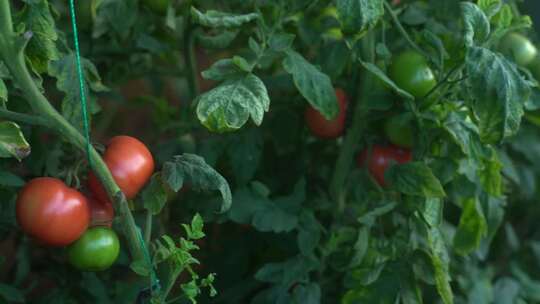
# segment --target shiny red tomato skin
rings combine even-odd
[[[368,161],[368,150],[364,150],[358,157],[358,165],[363,166],[367,163],[368,170],[378,183],[382,186],[386,186],[384,175],[386,171],[390,166],[393,161],[400,164],[406,163],[412,161],[412,154],[410,150],[391,145],[389,146],[380,146],[376,145],[372,147],[370,158]]]
[[[16,212],[17,220],[23,231],[41,243],[46,245],[57,246],[65,246],[75,241],[82,235],[89,225],[90,219],[90,212],[87,200],[81,193],[74,189],[70,188],[62,181],[54,178],[44,177],[31,180],[19,192],[16,204]]]
[[[114,179],[128,200],[133,199],[150,178],[154,170],[154,161],[151,153],[142,142],[135,138],[127,136],[116,136],[111,139],[108,144],[105,152],[103,158],[111,173]],[[90,189],[99,201],[111,203],[105,190],[93,173],[89,173],[88,184]]]
[[[105,202],[99,201],[92,197],[88,198],[89,206],[91,214],[91,218],[90,227],[94,227],[101,226],[111,228],[114,217],[114,208],[110,202]]]
[[[305,111],[305,120],[309,129],[313,135],[322,139],[334,139],[342,135],[345,127],[346,114],[347,104],[348,104],[346,95],[343,90],[339,88],[335,90],[339,106],[339,112],[336,118],[332,120],[328,120],[319,112],[315,108],[308,106]]]

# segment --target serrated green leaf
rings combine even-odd
[[[141,199],[143,200],[144,208],[150,211],[154,215],[159,214],[167,201],[167,193],[159,174],[154,174],[151,179],[149,184],[144,188],[141,195]]]
[[[219,190],[223,200],[220,211],[223,212],[227,211],[230,207],[232,203],[232,195],[228,184],[224,177],[222,176],[205,162],[204,159],[199,156],[191,154],[184,154],[179,156],[175,156],[173,160],[165,163],[163,167],[162,176],[163,181],[175,192],[179,191],[186,180],[194,190]]]
[[[234,62],[231,58],[227,59],[223,59],[219,60],[213,64],[210,68],[202,72],[203,78],[217,81],[221,81],[226,80],[231,78],[235,78],[245,74]]]
[[[442,186],[439,181],[434,175],[430,168],[423,163],[419,162],[412,162],[393,166],[385,173],[385,178],[394,189],[408,195],[419,196],[429,198],[441,198],[446,195]]]
[[[503,4],[501,0],[478,0],[477,4],[480,9],[490,18],[492,17],[499,12],[502,7],[502,3]]]
[[[477,249],[483,236],[485,236],[487,229],[487,223],[478,201],[474,198],[470,198],[463,201],[462,206],[462,212],[457,230],[453,241],[453,245],[456,252],[462,255],[466,255]]]
[[[255,13],[246,14],[238,15],[222,12],[211,10],[209,10],[205,13],[203,13],[195,8],[196,7],[191,7],[191,15],[194,21],[199,24],[208,27],[221,27],[226,28],[237,27],[250,22],[259,18],[259,14]]]
[[[396,84],[377,66],[373,64],[368,62],[360,61],[360,62],[363,67],[374,75],[385,84],[387,85],[399,95],[405,98],[409,99],[414,100],[414,97],[409,93],[402,89]]]
[[[466,45],[469,46],[476,44],[480,45],[482,43],[487,39],[490,33],[490,23],[488,18],[480,8],[476,4],[469,2],[462,2],[461,5],[464,23],[465,31],[464,37]]]
[[[252,74],[249,74],[244,77],[228,81],[197,98],[197,115],[202,124],[211,131],[218,132],[226,132],[236,130],[240,128],[247,122],[250,117],[256,125],[260,125],[263,121],[264,113],[269,110],[270,100],[268,93],[264,84],[259,78]]]
[[[347,33],[357,33],[366,30],[375,25],[384,13],[384,9],[383,0],[338,0],[336,4],[338,15],[343,31]]]
[[[17,16],[17,21],[25,25],[25,31],[32,31],[32,37],[26,47],[25,55],[30,61],[34,69],[39,73],[46,72],[50,61],[59,59],[59,52],[56,46],[58,36],[54,19],[52,15],[48,1],[44,0],[33,1],[27,2],[21,14]]]
[[[255,174],[256,171],[259,167],[259,162],[262,156],[264,141],[261,132],[256,127],[248,130],[239,132],[241,134],[235,134],[228,143],[227,150],[227,154],[230,160],[231,165],[233,169],[233,173],[238,184],[241,185],[245,184],[251,180]]]
[[[0,103],[6,103],[8,100],[8,90],[3,80],[0,77]]]
[[[195,36],[198,43],[203,47],[209,49],[224,49],[228,47],[234,40],[240,32],[239,30],[226,30],[216,35],[208,35],[201,32],[197,32]]]
[[[304,98],[318,111],[327,119],[332,119],[336,117],[339,111],[336,95],[330,79],[327,75],[323,73],[317,68],[310,63],[300,54],[290,50],[283,62],[283,66],[286,71],[293,76],[293,78],[295,85]]]
[[[435,278],[437,290],[444,304],[452,304],[454,303],[452,290],[450,285],[449,262],[449,258],[443,237],[438,227],[428,228],[428,244],[430,251],[431,262],[435,272]]]
[[[26,140],[22,132],[17,124],[9,121],[0,122],[0,158],[9,158],[14,157],[20,161],[21,160],[29,155],[31,151],[31,147]]]
[[[483,143],[497,143],[517,132],[524,112],[523,105],[528,100],[531,90],[529,86],[519,73],[515,65],[501,55],[481,47],[472,47],[467,50],[466,61],[466,66],[468,77],[467,82],[469,86],[469,102],[472,106],[473,110],[479,121],[478,125],[481,139]]]
[[[81,100],[80,91],[80,85],[76,63],[76,59],[74,53],[64,55],[58,60],[52,61],[49,66],[49,74],[57,79],[56,85],[58,89],[65,94],[62,104],[62,114],[75,126],[80,130],[83,130],[83,121]],[[89,114],[95,113],[98,106],[94,97],[90,94],[90,90],[97,92],[101,92],[109,90],[103,84],[96,67],[87,59],[81,57],[81,62],[84,79],[84,86],[87,103],[87,110]]]
[[[7,171],[0,170],[0,184],[1,186],[12,187],[20,187],[24,186],[25,182],[23,179],[18,176]]]

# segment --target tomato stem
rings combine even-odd
[[[421,49],[412,39],[403,26],[399,20],[392,7],[385,1],[384,0],[384,4],[385,8],[391,17],[392,20],[398,30],[409,44],[412,48],[421,54],[426,58],[429,58],[428,54]]]
[[[12,20],[9,1],[0,1],[0,56],[30,106],[39,119],[30,118],[21,114],[15,115],[11,112],[5,110],[0,114],[5,116],[9,114],[11,118],[17,118],[21,121],[25,120],[35,122],[41,122],[65,138],[72,144],[86,153],[86,138],[61,115],[49,102],[37,86],[26,65],[24,54],[24,39],[31,36],[26,33],[24,38],[16,35],[13,31]],[[116,203],[115,205],[122,220],[125,232],[133,259],[138,260],[144,258],[143,246],[137,236],[137,227],[127,204],[127,200],[114,180],[108,168],[97,151],[92,146],[89,151],[92,164],[92,169],[104,186],[108,194]]]
[[[191,17],[190,10],[186,10],[185,19],[186,17],[186,29],[184,33],[184,41],[183,39],[184,48],[183,52],[186,70],[187,70],[187,79],[189,91],[189,98],[192,103],[199,94],[199,88],[197,70],[197,65],[195,55],[194,45],[193,26],[191,21]]]
[[[370,73],[364,73],[360,86],[355,86],[361,90],[356,94],[357,98],[356,107],[354,111],[352,126],[348,129],[336,163],[330,185],[330,193],[333,199],[337,202],[338,206],[337,213],[341,213],[345,210],[346,190],[345,188],[346,180],[353,162],[355,149],[362,134],[365,124],[365,116],[367,112],[366,101],[369,95],[372,79]],[[364,55],[369,62],[374,62],[374,56],[375,42],[372,33],[367,33],[363,40],[363,51]]]
[[[151,238],[152,224],[153,216],[151,211],[150,210],[146,210],[146,217],[145,228],[144,239],[147,244],[150,242]]]
[[[49,121],[42,117],[34,115],[31,115],[20,113],[15,112],[4,109],[0,109],[0,118],[28,124],[30,125],[43,126],[47,127],[49,125]]]

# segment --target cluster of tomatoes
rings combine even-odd
[[[370,173],[381,186],[385,186],[384,173],[392,163],[405,163],[412,160],[411,150],[413,139],[413,134],[410,120],[396,117],[386,120],[384,130],[390,145],[375,145],[369,150],[361,151],[357,160],[359,166],[366,166]],[[423,98],[433,90],[437,83],[434,74],[425,58],[420,54],[414,51],[405,51],[394,58],[389,70],[389,76],[396,84],[416,98]],[[336,91],[339,107],[339,113],[335,119],[328,120],[312,107],[308,107],[305,112],[306,124],[313,135],[322,139],[335,139],[344,134],[347,108],[347,98],[345,92],[339,87]],[[540,79],[540,57],[534,44],[526,37],[518,33],[510,33],[503,38],[499,47],[500,51],[510,57],[520,66],[529,68],[535,77]]]
[[[88,187],[91,194],[87,196],[76,190],[67,186],[64,182],[56,178],[44,177],[36,178],[28,182],[19,192],[16,205],[17,220],[22,230],[40,244],[57,247],[68,246],[67,255],[70,262],[76,268],[86,271],[99,271],[109,268],[116,260],[120,251],[120,243],[117,235],[111,228],[114,215],[114,208],[103,187],[91,172],[88,178]],[[154,161],[150,152],[144,144],[135,138],[124,136],[118,136],[111,139],[103,156],[104,160],[117,184],[128,199],[134,198],[151,176],[154,170]]]
[[[357,160],[358,166],[366,166],[370,173],[381,186],[386,186],[384,175],[386,170],[394,163],[405,163],[412,160],[411,148],[413,139],[412,128],[409,120],[396,117],[385,121],[385,132],[390,145],[376,145],[359,153]],[[436,85],[436,80],[433,72],[422,55],[412,51],[405,51],[396,57],[393,61],[389,71],[392,79],[397,85],[408,92],[416,98],[421,98],[427,95]],[[336,118],[329,120],[325,119],[317,110],[310,106],[305,111],[305,118],[306,124],[313,135],[322,139],[335,139],[344,134],[348,101],[345,92],[337,87],[336,94],[339,106],[339,112]]]

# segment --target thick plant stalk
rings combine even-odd
[[[27,34],[22,37],[17,36],[13,31],[12,18],[8,0],[0,0],[0,59],[4,62],[34,113],[41,123],[46,123],[47,127],[61,135],[68,141],[86,153],[86,140],[83,135],[64,118],[49,102],[36,85],[26,65],[24,57],[24,46],[31,35]],[[127,201],[98,152],[93,147],[89,150],[93,171],[104,186],[107,192],[112,199],[121,218],[132,256],[136,260],[144,260],[144,251],[139,232],[127,203]]]
[[[355,149],[361,138],[362,133],[365,126],[365,120],[367,109],[365,105],[365,100],[369,97],[372,81],[372,76],[368,73],[363,73],[360,88],[360,92],[358,92],[357,103],[353,113],[353,121],[351,126],[347,131],[336,162],[330,185],[329,191],[332,197],[338,204],[337,213],[340,214],[344,211],[346,196],[346,179],[351,170],[353,163]],[[362,42],[363,50],[363,55],[369,62],[373,62],[374,54],[374,41],[372,33],[367,33]]]

